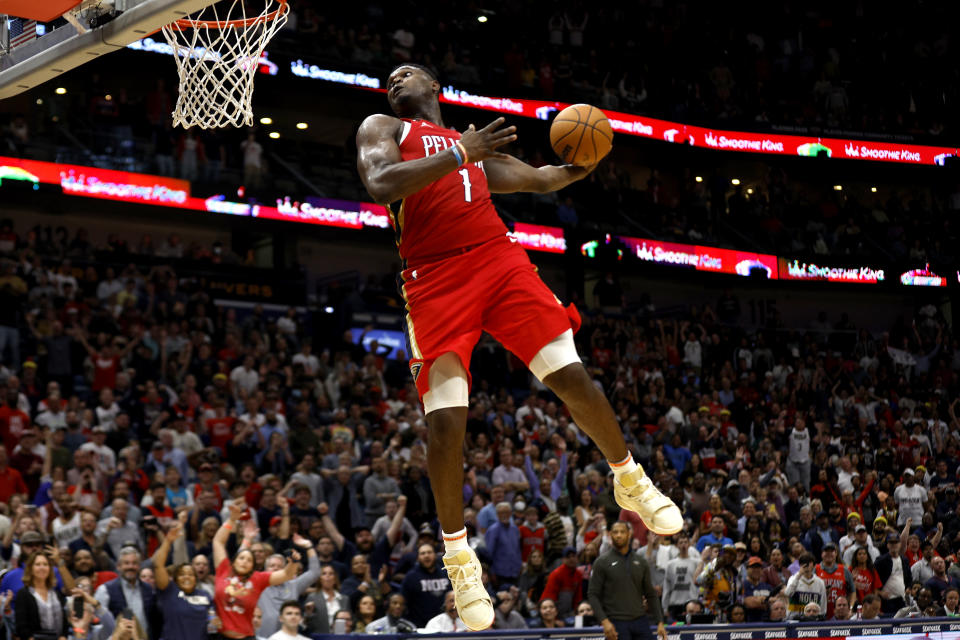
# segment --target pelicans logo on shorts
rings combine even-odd
[[[418,363],[410,363],[410,370],[414,380],[416,382],[419,374],[422,367],[422,363],[416,362]]]

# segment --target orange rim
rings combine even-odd
[[[180,19],[170,24],[170,28],[180,30],[191,29],[201,27],[212,29],[243,28],[254,26],[258,24],[274,21],[285,14],[289,11],[288,0],[277,0],[280,5],[276,10],[264,16],[239,20],[222,21],[210,20],[194,20],[187,18]]]

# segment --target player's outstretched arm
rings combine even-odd
[[[587,167],[572,165],[533,167],[512,156],[502,154],[487,160],[483,164],[490,193],[507,193],[524,192],[545,193],[559,190],[576,181],[585,177],[594,169],[595,165]]]
[[[380,204],[387,204],[397,201],[418,191],[460,167],[460,161],[452,148],[417,160],[403,161],[397,139],[402,123],[398,118],[378,114],[368,117],[357,132],[358,168],[361,179],[374,201]],[[477,131],[472,125],[461,137],[462,148],[467,151],[468,161],[473,162],[504,155],[495,149],[514,140],[515,127],[499,128],[503,123],[503,118],[499,118],[486,127]]]

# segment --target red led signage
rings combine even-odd
[[[645,262],[690,268],[700,271],[766,278],[767,279],[778,279],[777,256],[710,247],[665,242],[649,239],[619,236],[615,238],[625,245],[629,254]]]
[[[566,253],[566,242],[562,228],[529,224],[517,222],[513,224],[513,230],[510,234],[520,245],[529,250],[540,251],[561,254]]]
[[[158,176],[72,165],[68,165],[14,158],[0,157],[0,182],[5,179],[19,180],[36,184],[51,184],[60,185],[66,194],[91,197],[102,199],[180,207],[188,202],[191,187],[188,181]]]
[[[605,111],[613,130],[618,133],[709,149],[807,157],[822,157],[891,162],[918,165],[943,165],[946,159],[960,154],[958,147],[944,147],[811,136],[769,134],[712,129],[614,111]],[[449,86],[442,90],[439,100],[443,103],[482,109],[510,115],[549,120],[552,113],[567,107],[570,103],[514,98],[502,98],[477,95]],[[385,89],[371,89],[384,93]]]

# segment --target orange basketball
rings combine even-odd
[[[612,147],[613,130],[605,114],[598,108],[585,104],[575,104],[563,110],[557,114],[550,128],[550,138],[551,146],[564,163],[585,166],[594,164],[607,155]]]

